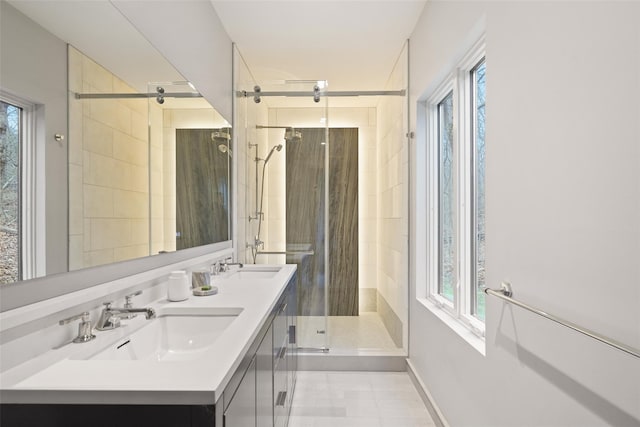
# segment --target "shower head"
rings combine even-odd
[[[228,132],[228,128],[222,128],[224,129],[215,130],[211,132],[211,140],[215,142],[217,140],[219,140],[230,141],[231,137],[230,133]]]
[[[228,153],[229,157],[232,157],[232,151],[227,145],[223,144],[219,144],[218,146],[218,150],[223,153]]]
[[[288,127],[285,131],[284,138],[286,142],[300,142],[302,137],[302,135],[300,131],[292,127]]]
[[[267,163],[274,152],[275,151],[281,151],[281,150],[283,146],[282,144],[278,144],[271,149],[264,161],[266,166],[266,162]]]

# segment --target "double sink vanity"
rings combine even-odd
[[[134,298],[133,303],[141,312],[121,316],[121,326],[108,330],[93,330],[94,338],[82,343],[65,342],[2,371],[0,385],[0,426],[172,426],[208,427],[286,426],[295,385],[297,365],[296,334],[297,303],[295,265],[262,266],[252,264],[216,277],[214,285],[220,290],[216,295],[191,297],[181,303],[166,300],[166,284],[156,284]],[[143,300],[145,293],[161,297],[139,305],[136,300]]]

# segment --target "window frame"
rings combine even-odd
[[[30,279],[39,276],[44,267],[45,260],[42,252],[44,247],[44,236],[39,237],[38,231],[41,227],[40,223],[44,221],[44,216],[36,206],[43,203],[38,201],[44,197],[44,192],[38,176],[38,158],[43,156],[38,156],[37,137],[37,105],[25,99],[0,89],[0,99],[5,102],[21,109],[20,127],[19,156],[20,164],[19,171],[20,175],[19,196],[19,224],[20,256],[18,269],[19,281]]]
[[[440,133],[439,106],[449,94],[453,92],[453,107],[454,125],[452,134],[454,143],[454,150],[457,139],[457,130],[455,125],[456,109],[456,100],[455,83],[453,78],[447,78],[427,100],[427,140],[431,142],[427,144],[427,164],[430,171],[428,179],[428,192],[427,203],[430,220],[427,227],[428,233],[427,239],[428,245],[428,253],[434,254],[427,259],[428,286],[427,295],[438,307],[455,316],[458,297],[459,271],[455,272],[458,281],[453,288],[453,302],[440,295],[440,254],[439,219],[440,155],[439,151],[440,142],[439,137]],[[460,216],[456,216],[456,230],[458,229],[457,222]]]
[[[475,147],[473,99],[473,70],[486,59],[485,39],[483,35],[467,52],[446,75],[443,81],[426,100],[427,182],[427,299],[446,312],[476,335],[484,339],[485,323],[474,314],[474,297],[471,292],[476,292],[475,239]],[[440,126],[438,112],[439,105],[453,90],[453,128],[455,168],[456,218],[457,282],[454,287],[454,298],[452,302],[439,294],[440,261],[439,206],[439,177],[440,173],[439,140]]]

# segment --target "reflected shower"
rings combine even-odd
[[[220,152],[226,154],[228,153],[229,157],[233,157],[233,153],[229,145],[231,136],[228,132],[224,132],[224,128],[223,130],[219,130],[211,132],[211,139],[214,143],[221,140],[224,142],[219,143],[217,147]]]
[[[227,145],[223,144],[219,144],[218,146],[218,150],[223,153],[228,153],[229,157],[233,157],[233,155],[232,151]]]

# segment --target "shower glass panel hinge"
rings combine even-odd
[[[319,334],[324,334],[327,332],[324,330],[317,330],[316,333]]]

